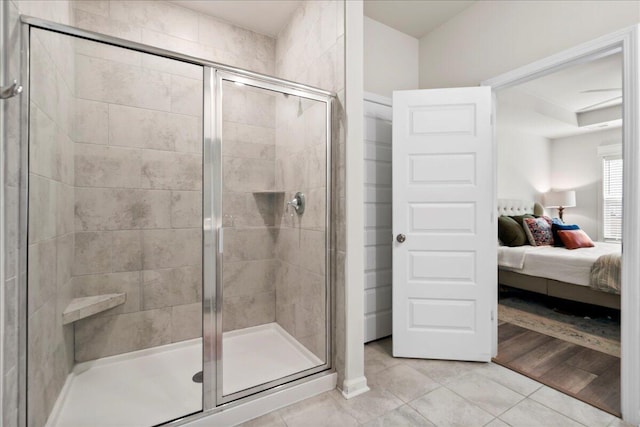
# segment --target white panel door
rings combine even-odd
[[[393,92],[393,354],[397,357],[429,358],[457,360],[489,361],[491,356],[492,329],[496,327],[492,313],[497,277],[493,206],[494,165],[491,117],[491,89],[487,87],[405,91]]]
[[[365,166],[364,189],[365,217],[364,225],[365,243],[364,338],[366,343],[392,334],[392,306],[391,289],[392,273],[391,269],[392,257],[391,183],[392,139],[392,117],[391,100],[377,100],[377,102],[365,100],[364,105],[365,140],[364,153]]]

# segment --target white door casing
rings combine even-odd
[[[392,301],[391,297],[392,287],[391,254],[392,246],[390,238],[392,226],[391,217],[391,164],[392,156],[391,149],[392,133],[391,126],[392,116],[391,99],[385,98],[371,94],[365,94],[364,109],[364,161],[365,165],[364,182],[364,208],[365,214],[364,225],[365,243],[364,302],[364,343],[388,336],[392,331]]]
[[[492,329],[496,327],[492,311],[497,280],[493,180],[494,158],[492,148],[491,91],[489,87],[396,91],[393,97],[393,356],[402,357],[481,361],[490,361]],[[397,241],[397,235],[407,236],[403,244]]]

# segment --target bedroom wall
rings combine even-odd
[[[576,207],[566,209],[564,215],[565,222],[578,224],[593,239],[601,239],[600,232],[601,210],[601,185],[602,181],[601,160],[597,152],[598,147],[602,145],[622,144],[622,129],[612,129],[599,132],[551,140],[550,162],[551,170],[551,187],[558,190],[571,189],[576,190]],[[555,216],[557,211],[550,212]]]
[[[496,135],[498,151],[497,166],[497,192],[498,198],[531,200],[540,201],[542,193],[546,192],[550,187],[550,140],[541,136],[525,133],[512,128],[501,126],[499,119],[496,128]]]
[[[640,3],[636,1],[515,1],[504,1],[489,0],[476,2],[458,15],[420,39],[420,88],[474,86],[486,79],[490,78],[584,42],[636,23],[640,22]]]
[[[417,89],[419,82],[419,72],[418,68],[419,58],[419,43],[418,39],[396,30],[368,17],[364,17],[364,90],[387,97],[391,97],[394,90]]]

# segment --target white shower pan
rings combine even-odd
[[[47,423],[49,427],[130,427],[152,426],[197,412],[202,409],[202,384],[192,382],[193,375],[202,369],[202,342],[200,338],[77,364],[69,376]],[[317,366],[324,363],[275,322],[264,325],[223,333],[223,394],[227,395]]]

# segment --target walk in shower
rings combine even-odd
[[[331,94],[321,90],[39,20],[27,19],[23,29],[28,79],[24,92],[23,209],[26,223],[26,362],[27,426],[151,426],[174,421],[201,412],[213,412],[286,387],[331,369],[330,299]]]

